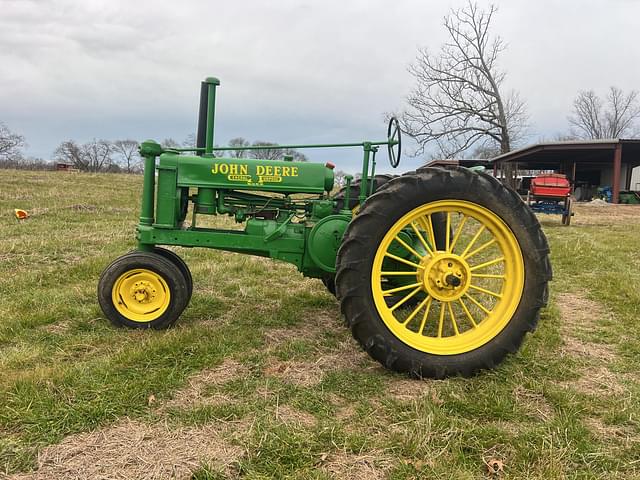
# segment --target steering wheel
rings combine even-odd
[[[389,160],[392,167],[395,168],[399,165],[401,154],[401,133],[399,123],[396,117],[391,117],[389,121],[387,135],[388,145],[387,143]]]

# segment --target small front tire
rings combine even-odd
[[[114,325],[132,328],[142,328],[165,329],[174,324],[188,303],[188,285],[182,272],[174,263],[157,253],[140,251],[127,254],[118,258],[105,269],[100,278],[98,285],[98,300],[101,308],[105,315]]]

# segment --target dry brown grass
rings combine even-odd
[[[358,368],[363,363],[371,363],[369,356],[350,340],[342,343],[336,351],[323,355],[319,355],[309,361],[287,360],[280,360],[273,357],[268,361],[264,371],[266,375],[277,377],[286,382],[305,387],[309,387],[319,384],[322,380],[325,374],[330,371],[351,368]],[[377,368],[377,365],[371,365],[371,368]]]
[[[223,439],[222,430],[229,427],[218,424],[195,428],[171,428],[163,424],[149,424],[126,419],[113,426],[92,432],[69,436],[59,444],[48,447],[41,451],[38,457],[38,468],[33,472],[11,476],[10,480],[26,480],[115,479],[186,479],[204,463],[227,469],[244,455],[243,448],[232,445]]]
[[[166,407],[181,407],[183,408],[196,405],[228,403],[232,400],[227,396],[222,394],[218,394],[211,396],[205,396],[204,393],[207,387],[221,385],[229,381],[243,376],[249,373],[246,366],[232,359],[226,359],[222,364],[214,368],[201,371],[189,378],[187,386],[176,392],[171,400],[167,401],[164,405]]]
[[[580,378],[564,383],[580,393],[592,395],[617,395],[625,392],[625,388],[620,382],[620,375],[612,373],[609,367],[616,360],[617,356],[613,348],[608,344],[590,342],[578,337],[579,335],[596,331],[598,327],[598,322],[611,315],[599,304],[587,298],[582,293],[565,293],[557,295],[556,302],[561,314],[561,332],[563,340],[561,355],[570,356],[577,359],[584,365]]]
[[[632,223],[636,224],[640,223],[640,205],[624,205],[604,204],[574,203],[574,208],[575,215],[572,220],[572,225],[598,225],[602,226],[619,225]]]
[[[311,414],[300,410],[288,405],[278,405],[273,413],[276,420],[290,426],[310,428],[316,425],[316,418]]]
[[[597,359],[610,362],[615,359],[616,355],[611,346],[601,343],[588,342],[577,337],[579,335],[598,331],[598,323],[603,319],[611,317],[611,313],[606,311],[600,304],[589,299],[583,293],[562,293],[557,295],[556,301],[561,314],[561,331],[563,339],[562,355],[566,355]]]
[[[321,461],[320,468],[332,478],[342,480],[346,479],[357,480],[376,480],[386,478],[387,473],[391,467],[391,462],[387,460],[382,453],[374,455],[370,454],[366,455],[360,455],[344,452],[340,452],[326,456]]]

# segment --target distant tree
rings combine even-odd
[[[337,186],[341,187],[345,185],[345,176],[348,174],[342,170],[335,170],[334,173],[334,178],[336,186]]]
[[[251,144],[247,140],[242,137],[236,137],[229,140],[228,145],[230,147],[240,148],[249,146]],[[238,150],[229,150],[229,156],[233,158],[245,158],[247,155],[247,150],[238,149]]]
[[[168,149],[176,148],[180,148],[180,144],[175,140],[172,138],[166,138],[160,143],[163,148]]]
[[[54,152],[55,161],[72,164],[76,168],[83,171],[97,172],[110,170],[113,160],[113,156],[115,152],[113,144],[106,140],[97,140],[95,139],[82,145],[77,144],[74,140],[63,141]]]
[[[0,122],[0,162],[10,162],[19,160],[22,156],[21,149],[26,146],[25,137],[11,131],[4,123]]]
[[[256,159],[275,160],[283,159],[284,150],[280,148],[260,148],[262,149],[250,150],[249,152],[249,156]],[[264,141],[254,141],[251,146],[258,147],[278,147],[277,143],[268,142]]]
[[[407,98],[409,107],[401,116],[402,129],[419,143],[419,154],[429,145],[435,145],[441,153],[440,158],[457,158],[472,147],[489,146],[502,153],[510,151],[514,143],[526,130],[527,117],[525,104],[516,92],[505,93],[503,86],[505,73],[498,68],[498,59],[506,46],[499,36],[491,36],[490,26],[497,7],[491,4],[487,10],[482,10],[470,0],[464,8],[451,11],[444,19],[444,26],[448,35],[448,40],[437,55],[430,54],[425,47],[420,49],[415,62],[408,70],[415,77],[416,86]]]
[[[186,148],[195,148],[196,146],[196,136],[194,133],[190,133],[182,142],[182,146]]]
[[[500,149],[495,145],[481,145],[474,149],[471,155],[471,159],[478,159],[487,160],[495,157],[501,154]]]
[[[124,140],[117,140],[113,142],[113,147],[115,155],[119,157],[120,163],[126,173],[132,173],[140,170],[140,157],[138,152],[139,144],[136,140],[126,139]]]
[[[113,156],[115,152],[113,144],[106,140],[99,140],[93,139],[92,141],[85,143],[82,147],[82,156],[87,166],[86,170],[94,172],[106,171],[110,169],[113,163]]]
[[[640,102],[638,96],[638,91],[634,90],[626,94],[619,88],[611,86],[605,100],[598,96],[593,90],[581,91],[574,101],[574,107],[573,114],[568,117],[572,135],[579,138],[588,139],[620,138],[627,136],[633,136],[638,133],[637,124],[640,117]]]
[[[86,170],[87,166],[83,157],[82,146],[73,140],[68,140],[62,142],[56,149],[53,154],[54,158],[57,162],[71,164],[76,168],[82,170]]]
[[[308,160],[307,156],[300,152],[294,149],[284,149],[283,151],[283,155],[289,155],[293,157],[294,161],[305,162],[309,161]]]

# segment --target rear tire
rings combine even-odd
[[[337,258],[336,288],[342,311],[354,337],[367,352],[387,368],[417,377],[443,378],[454,375],[470,376],[482,369],[492,368],[518,349],[526,333],[535,329],[541,308],[547,304],[547,284],[551,277],[547,241],[536,218],[516,193],[488,175],[473,172],[463,168],[449,169],[424,168],[393,180],[368,199],[345,233]],[[390,244],[400,237],[407,239],[411,232],[410,224],[422,221],[422,211],[431,215],[440,213],[451,221],[469,217],[461,225],[459,238],[449,236],[452,251],[433,251],[420,257],[408,255],[408,262],[416,264],[414,286],[384,290],[385,276],[381,262],[389,261]],[[417,307],[408,301],[394,310],[386,303],[392,294],[409,293],[412,288],[426,297]],[[486,267],[479,258],[486,255],[498,255]],[[479,233],[474,246],[473,236],[477,230],[495,240],[482,240]],[[481,282],[498,282],[492,291]],[[472,304],[473,297],[480,302],[481,308]],[[428,236],[427,224],[421,235]]]

